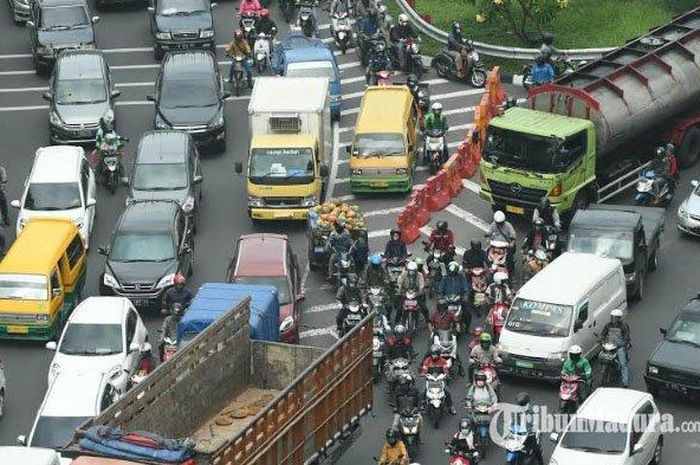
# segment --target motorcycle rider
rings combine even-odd
[[[144,342],[139,348],[139,359],[136,370],[135,375],[139,375],[144,376],[148,374],[154,370],[156,365],[155,360],[152,353],[152,347],[150,343]]]
[[[380,253],[375,253],[370,256],[368,263],[364,269],[361,279],[361,281],[366,288],[373,287],[381,287],[384,291],[388,291],[391,281],[387,271],[382,265],[382,257]]]
[[[541,218],[537,218],[533,220],[530,230],[527,235],[522,247],[523,254],[530,250],[536,250],[541,247],[545,246],[546,237],[545,236],[544,222]]]
[[[311,8],[311,19],[313,24],[314,34],[315,37],[318,37],[318,23],[319,25],[318,17],[317,8],[319,4],[319,0],[296,0],[295,3],[298,8],[302,6],[307,6]],[[296,20],[296,25],[301,28],[301,13]]]
[[[611,311],[611,321],[606,324],[601,333],[601,342],[611,342],[617,346],[617,358],[620,368],[621,380],[624,388],[628,388],[629,382],[628,349],[631,349],[631,339],[629,327],[623,320],[623,312],[619,309],[615,309]]]
[[[168,338],[175,341],[177,338],[178,326],[183,313],[183,307],[177,302],[173,307],[171,313],[164,318],[160,332],[159,345],[159,355],[162,363],[164,358],[165,339]]]
[[[453,261],[448,264],[447,269],[447,275],[442,277],[437,289],[437,294],[442,297],[446,297],[450,295],[456,295],[460,296],[462,321],[465,329],[468,329],[471,323],[472,316],[467,307],[467,303],[470,295],[471,288],[464,274],[460,272],[458,263]]]
[[[675,178],[678,172],[676,164],[675,157],[672,153],[673,147],[669,150],[667,146],[664,146],[656,148],[656,157],[653,162],[651,168],[655,174],[656,178],[653,184],[654,189],[654,193],[657,198],[661,190],[661,185],[664,181],[669,185],[669,189],[674,190],[676,182]]]
[[[524,427],[527,432],[527,436],[523,446],[527,454],[534,456],[535,461],[540,465],[544,465],[542,453],[541,445],[537,439],[539,433],[535,428],[534,412],[530,404],[530,398],[528,394],[524,392],[519,392],[516,397],[516,402],[520,409],[518,416],[517,422]]]
[[[478,371],[474,377],[474,381],[468,388],[466,399],[466,405],[467,409],[472,409],[477,405],[486,404],[490,407],[495,406],[498,402],[498,397],[495,391],[487,382],[487,376],[483,371]]]
[[[270,42],[270,50],[272,50],[272,38],[277,34],[278,30],[277,25],[271,17],[269,10],[264,8],[260,12],[258,21],[256,23],[256,32],[260,33],[264,33]]]
[[[343,310],[349,302],[354,301],[361,303],[363,300],[363,294],[358,284],[356,275],[349,275],[344,285],[340,286],[336,294],[336,298],[343,306]],[[343,320],[340,320],[341,326]]]
[[[161,308],[161,314],[167,314],[168,310],[172,309],[174,304],[180,304],[184,310],[188,308],[194,297],[194,293],[186,287],[186,278],[181,272],[177,272],[173,280],[173,286],[166,290],[162,297]]]
[[[481,241],[474,239],[470,241],[470,248],[465,251],[462,258],[462,268],[466,270],[474,268],[489,268],[487,253],[483,250]],[[469,276],[466,277],[469,281]]]
[[[516,243],[516,233],[514,228],[511,223],[507,221],[504,213],[500,209],[494,213],[494,221],[490,224],[489,229],[485,236],[491,240],[507,242],[508,244],[508,252],[506,260],[508,270],[512,274],[514,266],[514,258]]]
[[[475,464],[478,459],[478,452],[474,444],[474,425],[470,419],[461,419],[459,426],[459,430],[452,437],[448,445],[452,451],[452,453],[463,453],[470,461],[470,463]]]
[[[470,353],[469,377],[472,379],[475,369],[485,365],[495,366],[501,364],[502,360],[496,348],[492,343],[492,337],[490,333],[484,331],[479,337],[479,344],[472,349]]]
[[[483,332],[484,332],[484,328],[481,326],[476,326],[472,331],[471,336],[472,336],[468,347],[470,351],[476,346],[479,345],[480,341],[480,337]]]
[[[553,67],[554,63],[553,57],[561,52],[554,46],[554,35],[548,32],[544,32],[542,38],[542,44],[540,48],[540,55],[544,57],[546,62]]]
[[[463,37],[461,25],[458,21],[454,21],[450,32],[448,35],[448,51],[452,56],[454,61],[457,66],[457,74],[463,77],[469,68],[468,63],[469,55],[473,49],[473,44],[471,40],[467,40]]]
[[[441,355],[441,350],[439,346],[435,344],[433,344],[430,351],[430,355],[423,360],[421,364],[421,374],[424,376],[434,370],[440,370],[449,377],[449,367],[446,360]],[[449,410],[452,415],[456,415],[456,410],[454,407],[451,394],[445,383],[444,394],[445,392],[445,405]],[[424,390],[422,397],[425,402],[427,390]]]
[[[390,238],[385,245],[384,256],[386,259],[398,258],[402,260],[406,259],[408,257],[408,253],[407,248],[405,243],[401,237],[401,231],[394,229],[392,229],[390,233]]]
[[[390,40],[394,46],[396,51],[396,60],[399,68],[403,68],[405,64],[406,47],[405,40],[409,38],[414,39],[417,37],[415,30],[408,20],[408,15],[401,13],[398,17],[398,24],[390,28],[389,34]]]
[[[398,358],[404,358],[409,359],[413,356],[412,343],[411,338],[407,336],[405,326],[402,324],[397,324],[394,329],[393,334],[389,335],[387,342],[388,349],[387,354],[389,361]]]
[[[540,201],[538,205],[534,210],[532,219],[533,223],[538,219],[543,220],[544,225],[552,227],[557,231],[561,231],[561,220],[557,210],[552,206],[548,197],[543,197]]]
[[[535,60],[531,67],[530,73],[532,81],[534,85],[542,85],[553,82],[555,75],[555,73],[552,65],[548,63],[546,59],[543,55],[539,55]]]
[[[436,330],[441,330],[453,332],[457,321],[454,313],[448,311],[448,302],[444,299],[438,299],[436,310],[432,313],[428,322],[429,331],[432,335]],[[462,377],[464,374],[464,370],[457,351],[455,363],[458,365],[458,372]]]
[[[507,282],[507,275],[503,271],[494,273],[493,282],[487,287],[486,292],[487,297],[492,304],[499,302],[508,302],[511,300],[512,294]]]
[[[234,39],[226,46],[225,51],[227,55],[234,57],[237,55],[242,55],[245,57],[242,62],[249,88],[253,88],[253,83],[249,58],[251,55],[251,51],[250,46],[244,35],[242,30],[238,29],[234,31]],[[228,82],[230,83],[234,83],[234,63],[232,63],[229,71]],[[241,8],[243,8],[243,3],[241,3]],[[254,1],[257,3],[257,0],[249,0]]]
[[[334,231],[330,235],[327,243],[331,250],[328,267],[328,275],[327,279],[331,280],[337,264],[338,257],[343,253],[349,252],[353,244],[353,241],[349,232],[342,221],[337,221],[334,227]]]
[[[119,156],[121,157],[124,145],[124,140],[116,131],[114,127],[114,115],[110,112],[100,118],[99,127],[96,133],[95,145],[95,149],[92,153],[91,160],[92,169],[98,169],[100,166],[100,158],[101,152],[116,144]],[[8,218],[4,214],[3,218]]]
[[[380,42],[375,44],[374,52],[370,58],[366,71],[366,79],[367,85],[377,85],[377,74],[378,72],[392,69],[391,61],[387,54],[383,43]]]
[[[448,223],[445,221],[438,221],[435,228],[431,233],[429,237],[429,245],[432,250],[437,249],[443,253],[443,260],[446,264],[453,260],[455,252],[454,245],[454,236],[452,231],[448,229]]]
[[[403,319],[403,304],[402,300],[408,290],[416,290],[417,301],[424,318],[427,322],[429,318],[424,291],[425,285],[425,278],[423,274],[418,272],[417,264],[413,261],[408,261],[406,267],[397,280],[397,284],[398,292],[396,298],[396,308],[397,312],[395,318],[395,322],[401,322]]]
[[[409,461],[408,452],[403,442],[399,438],[399,434],[395,429],[391,428],[386,431],[386,441],[383,445],[378,465],[408,465]]]
[[[432,102],[430,109],[424,119],[425,130],[427,134],[430,130],[443,134],[443,143],[442,158],[439,162],[442,164],[446,162],[448,158],[446,139],[445,139],[444,135],[448,130],[447,116],[442,114],[443,106],[441,102]],[[423,160],[427,163],[430,160]]]
[[[402,412],[409,412],[413,410],[420,410],[420,404],[421,398],[418,390],[415,386],[414,378],[409,374],[404,374],[397,380],[397,388],[394,395],[394,404],[393,409],[394,415],[394,419],[392,427],[398,431],[400,430],[400,418]]]
[[[587,397],[592,373],[592,368],[588,360],[582,354],[582,348],[578,345],[572,345],[568,351],[568,356],[562,367],[561,375],[573,375],[581,377],[582,381],[580,388],[580,400],[583,401]]]

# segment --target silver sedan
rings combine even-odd
[[[677,216],[677,227],[683,232],[700,237],[700,187],[699,189],[700,181],[694,180],[690,182],[694,188],[686,199],[679,205]]]

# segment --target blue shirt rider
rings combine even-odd
[[[541,55],[537,57],[535,62],[531,68],[531,76],[533,83],[537,85],[541,85],[549,83],[554,80],[554,71],[552,67],[546,60],[544,56]]]

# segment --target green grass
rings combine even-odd
[[[567,8],[561,10],[557,18],[549,28],[555,35],[557,48],[584,48],[613,46],[620,45],[654,27],[665,23],[673,16],[698,5],[698,0],[570,0]],[[501,45],[530,47],[534,45],[522,43],[518,38],[489,21],[481,24],[476,23],[475,18],[478,8],[464,0],[416,0],[416,9],[419,13],[432,15],[432,23],[439,28],[447,31],[454,20],[460,20],[465,35],[477,41]],[[423,46],[427,54],[429,46]]]

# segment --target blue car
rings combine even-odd
[[[275,49],[271,58],[271,66],[273,73],[284,76],[297,77],[328,77],[330,81],[330,104],[331,116],[335,121],[339,118],[342,105],[342,88],[339,68],[334,54],[331,48],[318,39],[310,38],[298,33],[293,33],[286,36]]]

